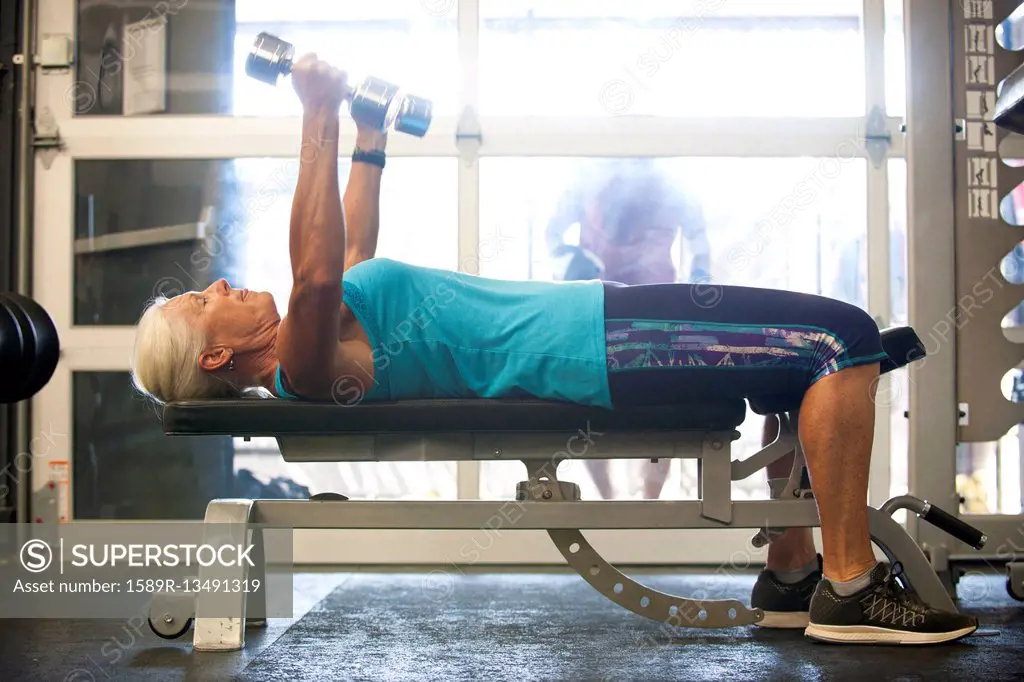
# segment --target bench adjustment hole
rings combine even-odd
[[[570,544],[569,547],[569,551],[574,554],[580,551],[580,547],[579,543],[575,543]]]
[[[669,615],[673,617],[677,615],[679,610],[677,606],[674,605],[669,607]]]
[[[640,606],[644,608],[646,608],[650,603],[650,598],[646,596],[645,596],[641,598],[640,602]]]
[[[702,621],[708,620],[707,619],[708,615],[706,610],[705,609],[701,609],[698,614],[698,619]]]
[[[616,583],[613,588],[613,591],[617,594],[618,594],[622,592],[624,588],[622,583]]]
[[[591,576],[597,576],[600,572],[600,567],[596,565],[589,567],[589,572]]]
[[[729,619],[734,621],[737,617],[737,612],[735,608],[730,608],[728,612]]]

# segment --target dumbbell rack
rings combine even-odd
[[[997,98],[995,115],[993,121],[997,128],[1007,133],[1024,135],[1024,61],[1018,56],[1015,60],[1020,62],[1002,82]],[[1024,557],[1017,554],[1008,565],[1008,591],[1014,598],[1024,601]],[[1016,172],[1006,174],[1010,179],[1009,185],[1015,189],[1024,179],[1024,172],[1019,169],[1012,169]],[[1024,22],[1024,2],[1017,2],[1010,15],[1015,18],[1014,23]],[[1020,241],[1020,225],[1008,227],[1015,235],[1016,241]],[[1024,449],[1024,437],[1019,441]],[[1022,472],[1022,487],[1024,487],[1024,472]],[[1020,457],[1024,465],[1024,451]],[[1010,169],[1004,164],[1001,169]],[[1020,408],[1024,406],[1017,404],[1014,406]],[[1022,293],[1018,289],[1017,296]]]
[[[955,141],[953,148],[953,259],[955,264],[952,307],[925,320],[914,320],[931,355],[942,355],[951,343],[955,346],[955,398],[959,420],[955,433],[955,444],[991,443],[1002,439],[1013,427],[1024,422],[1024,404],[1006,400],[1001,384],[1008,372],[1024,365],[1024,345],[1009,340],[1002,327],[1004,317],[1024,300],[1024,286],[1015,284],[1023,273],[1004,273],[1003,262],[1022,240],[1022,228],[1003,219],[1002,202],[1024,179],[1024,169],[1007,165],[1003,159],[1009,137],[1024,133],[1024,68],[1021,53],[1001,46],[1024,42],[1019,24],[1024,20],[1024,4],[1019,0],[954,0],[943,10],[949,12],[952,115]],[[1019,533],[1024,515],[972,515],[968,519],[990,538],[981,558],[994,564],[1007,563],[1009,592],[1024,601],[1024,555],[1015,548],[1023,546]],[[911,477],[912,493],[941,504],[958,507],[955,483],[957,471],[955,455],[942,439],[942,454],[931,453],[930,472]],[[919,527],[916,536],[928,554],[935,570],[955,589],[958,564],[969,561],[967,547]],[[910,195],[926,216],[933,215],[925,202],[941,202],[944,189],[931,188],[926,195]],[[922,223],[915,238],[924,240],[941,238]],[[910,408],[927,412],[927,398]],[[920,267],[947,268],[937,260]],[[942,298],[945,292],[922,292]],[[915,458],[930,454],[911,450]],[[931,77],[920,75],[918,85]],[[916,17],[909,16],[911,32]],[[923,40],[910,48],[920,50]],[[918,9],[918,21],[926,11]],[[927,152],[921,144],[916,152]],[[916,75],[912,64],[910,78]]]
[[[999,386],[1005,374],[1024,361],[1024,346],[1010,341],[1002,332],[1002,319],[1024,299],[1024,288],[1007,281],[999,269],[1003,260],[1021,240],[1021,228],[1007,224],[1001,214],[1001,202],[1024,180],[1024,170],[1004,164],[999,149],[1012,132],[1024,131],[1024,75],[1019,54],[1000,47],[996,28],[1022,4],[1019,0],[965,0],[954,24],[954,36],[962,50],[954,50],[954,111],[958,134],[955,157],[956,194],[955,257],[956,261],[957,317],[950,321],[956,328],[958,402],[967,409],[959,430],[960,443],[993,442],[1003,437],[1014,425],[1024,421],[1024,405],[1006,401]]]

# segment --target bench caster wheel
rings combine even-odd
[[[151,616],[147,619],[150,629],[159,637],[163,639],[170,640],[178,639],[187,633],[191,627],[193,622],[192,618],[187,619],[183,623],[169,615],[165,615],[155,621]]]
[[[170,640],[177,639],[184,635],[192,626],[195,609],[194,596],[186,593],[177,593],[159,592],[154,594],[153,598],[149,605],[148,622],[150,629],[159,637]]]
[[[1016,563],[1011,563],[1007,565],[1007,580],[1006,585],[1008,594],[1014,599],[1018,601],[1024,601],[1024,564],[1018,562]]]

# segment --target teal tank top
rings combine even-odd
[[[604,337],[604,288],[602,282],[527,282],[507,281],[411,265],[377,257],[352,267],[344,274],[343,299],[365,329],[373,349],[373,381],[369,375],[351,378],[363,385],[338,389],[364,392],[361,401],[379,401],[442,398],[535,398],[611,408]],[[276,384],[278,396],[296,398],[284,390],[278,366]]]

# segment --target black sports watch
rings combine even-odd
[[[386,164],[386,155],[384,151],[380,150],[362,150],[356,147],[352,156],[352,162],[362,162],[371,164],[383,169]]]

